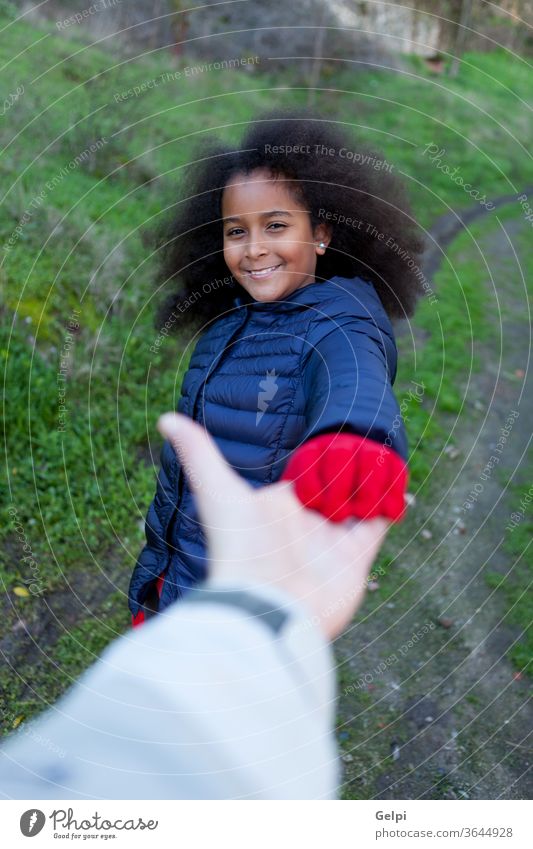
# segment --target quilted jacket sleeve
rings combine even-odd
[[[332,321],[329,331],[320,333],[320,323],[310,335],[309,353],[304,363],[303,374],[303,385],[306,401],[305,411],[306,427],[303,442],[322,433],[346,431],[371,439],[396,451],[403,460],[407,460],[408,449],[404,425],[392,387],[396,371],[397,353],[393,335],[382,332],[371,319],[347,316]]]
[[[144,601],[148,587],[166,567],[170,554],[166,539],[166,532],[176,504],[177,493],[176,489],[179,465],[175,452],[170,443],[166,440],[162,447],[160,458],[161,464],[158,476],[155,496],[149,507],[145,523],[146,543],[140,554],[130,582],[130,609],[135,617]]]

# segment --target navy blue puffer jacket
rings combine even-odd
[[[282,301],[264,303],[253,300],[249,295],[234,300],[234,309],[214,322],[198,341],[182,384],[178,410],[204,425],[231,466],[255,487],[278,481],[292,451],[308,439],[324,432],[346,429],[392,447],[406,461],[407,453],[406,435],[392,387],[396,375],[397,353],[391,323],[371,282],[335,277],[297,289]],[[188,482],[170,443],[164,442],[156,493],[146,519],[146,544],[139,557],[130,582],[130,609],[135,617],[158,576],[166,573],[158,608],[162,609],[207,575],[205,539]]]

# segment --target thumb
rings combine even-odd
[[[223,523],[226,510],[235,513],[233,505],[240,500],[249,500],[250,487],[230,468],[211,437],[201,426],[182,414],[166,413],[159,418],[157,426],[162,435],[169,441],[178,455],[190,486],[194,493],[202,522],[205,526]]]

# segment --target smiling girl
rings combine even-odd
[[[408,477],[406,434],[392,387],[396,375],[397,352],[390,318],[411,316],[423,287],[417,259],[423,248],[402,184],[389,168],[375,168],[380,156],[355,145],[347,132],[319,118],[293,114],[263,116],[250,126],[238,150],[220,145],[204,149],[191,169],[178,209],[160,243],[161,268],[158,283],[177,282],[177,289],[163,303],[158,316],[158,326],[201,327],[183,384],[177,410],[200,422],[214,438],[227,461],[255,487],[282,479],[292,481],[300,502],[334,522],[383,516],[393,523],[403,518]],[[134,625],[166,606],[207,575],[206,544],[191,491],[171,445],[164,442],[156,494],[146,520],[146,542],[132,575],[129,596]]]

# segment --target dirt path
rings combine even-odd
[[[512,477],[527,489],[522,463],[531,440],[533,416],[533,382],[527,361],[531,339],[520,270],[513,253],[517,236],[531,227],[519,217],[479,242],[493,276],[502,309],[500,317],[495,310],[491,342],[483,347],[485,368],[472,376],[467,390],[469,351],[465,350],[465,405],[458,417],[449,415],[443,425],[453,432],[453,452],[441,456],[433,474],[440,480],[433,503],[418,503],[395,539],[391,577],[381,579],[380,589],[367,597],[368,601],[354,628],[336,643],[341,673],[338,731],[345,762],[344,797],[394,799],[441,798],[531,798],[533,787],[533,710],[528,682],[517,675],[505,654],[521,631],[509,625],[503,592],[489,588],[486,573],[507,573],[515,561],[502,549],[506,526],[518,502],[505,483]],[[444,243],[456,234],[442,221],[439,234]],[[501,462],[487,470],[491,456],[498,456]],[[487,297],[495,301],[490,282],[487,278]],[[501,430],[509,432],[504,443]]]

